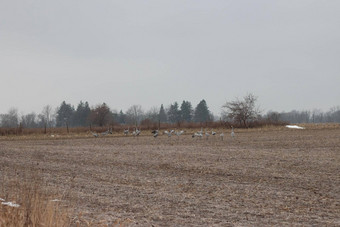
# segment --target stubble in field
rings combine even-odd
[[[207,139],[197,139],[185,134],[179,138],[162,136],[154,138],[146,133],[139,138],[127,137],[79,138],[75,139],[23,140],[1,141],[0,154],[0,170],[2,179],[14,177],[26,179],[29,172],[39,175],[44,183],[44,187],[52,192],[61,194],[63,198],[63,205],[76,208],[72,215],[82,214],[84,218],[99,223],[123,223],[127,225],[243,225],[340,225],[340,190],[340,128],[330,128],[297,130],[278,128],[252,130],[236,130],[236,136],[232,139],[227,132],[225,140],[211,136]],[[10,190],[9,185],[1,184],[0,193]]]

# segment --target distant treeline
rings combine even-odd
[[[63,101],[60,106],[54,109],[49,105],[45,106],[39,115],[33,112],[28,114],[19,115],[17,109],[13,108],[8,111],[8,113],[0,115],[0,126],[4,128],[12,128],[19,127],[26,128],[75,127],[100,126],[98,127],[117,125],[129,125],[133,126],[170,123],[168,124],[196,123],[213,122],[214,118],[212,114],[209,110],[206,101],[202,99],[194,109],[190,101],[183,101],[180,106],[176,101],[165,109],[162,103],[159,109],[155,107],[145,112],[140,105],[133,105],[124,113],[121,109],[119,112],[111,109],[106,103],[104,103],[91,107],[88,102],[81,102],[75,107],[72,105]]]
[[[322,110],[304,111],[298,111],[294,110],[289,112],[273,112],[271,111],[267,113],[264,117],[274,122],[286,122],[294,124],[297,123],[340,123],[340,107],[335,107],[326,112],[320,111]]]
[[[209,110],[207,103],[203,98],[194,108],[190,101],[175,102],[166,107],[162,105],[159,107],[154,107],[146,111],[144,111],[141,105],[132,105],[126,112],[113,110],[105,103],[100,104],[90,107],[89,103],[81,101],[76,107],[64,101],[57,108],[53,108],[49,105],[45,106],[39,115],[34,112],[20,115],[17,109],[13,108],[4,114],[0,114],[0,128],[46,128],[58,128],[64,127],[68,128],[85,127],[102,127],[123,126],[155,128],[172,125],[175,127],[187,126],[185,127],[200,127],[205,124],[213,126],[215,121],[219,125],[242,127],[254,127],[267,124],[306,123],[318,123],[335,122],[340,123],[340,107],[330,109],[327,113],[320,110],[306,111],[275,112],[271,111],[263,115],[256,105],[257,98],[252,94],[248,94],[241,100],[237,99],[233,101],[227,102],[222,106],[223,111],[219,117],[214,116]]]

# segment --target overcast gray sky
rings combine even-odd
[[[1,83],[0,98],[0,113],[5,113],[12,107],[18,108],[20,112],[40,112],[45,105],[49,104],[56,108],[63,100],[74,105],[78,104],[80,100],[87,101],[92,105],[106,102],[111,108],[124,111],[133,104],[140,104],[146,110],[153,106],[168,105],[173,102],[187,100],[196,106],[200,100],[205,99],[211,111],[219,115],[222,106],[226,101],[243,96],[250,92],[258,96],[259,104],[265,112],[269,110],[286,111],[320,108],[324,110],[340,104],[340,1],[334,0],[315,1],[311,0],[254,1],[174,0],[163,1],[155,0],[116,1],[70,0],[47,1],[21,0],[0,0],[0,73]]]

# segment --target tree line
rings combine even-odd
[[[137,126],[141,124],[161,123],[180,124],[184,122],[206,122],[213,121],[213,116],[209,109],[205,100],[203,98],[194,109],[190,101],[183,101],[180,106],[177,101],[165,108],[163,104],[158,108],[154,107],[147,111],[144,111],[141,105],[132,105],[126,112],[113,110],[105,103],[90,107],[89,103],[81,101],[76,107],[64,101],[56,108],[54,109],[49,105],[44,106],[42,111],[38,115],[34,112],[28,114],[24,114],[20,116],[17,109],[13,108],[6,113],[0,115],[0,126],[6,128],[22,127],[26,128],[61,127],[70,127],[105,126],[119,124]]]
[[[273,122],[286,122],[294,124],[299,123],[340,123],[340,107],[333,107],[328,111],[324,112],[319,109],[315,109],[311,111],[309,110],[305,110],[301,111],[293,110],[289,112],[280,112],[270,111],[266,114],[266,118]]]
[[[18,110],[13,108],[4,114],[0,114],[0,127],[7,128],[13,128],[18,127],[29,128],[72,127],[76,127],[126,125],[134,127],[141,125],[160,125],[161,123],[176,124],[179,126],[183,123],[204,123],[216,121],[226,122],[238,127],[253,127],[257,125],[270,124],[301,123],[316,123],[335,122],[340,123],[340,107],[335,107],[326,112],[320,110],[306,111],[299,111],[281,112],[269,111],[263,115],[257,103],[257,97],[253,94],[248,94],[241,98],[226,102],[222,107],[222,112],[220,117],[214,117],[208,107],[207,102],[203,99],[194,107],[190,101],[183,100],[181,104],[175,102],[166,107],[163,104],[159,107],[154,107],[146,111],[144,111],[141,105],[133,105],[124,112],[121,109],[119,112],[111,108],[105,103],[100,104],[90,107],[89,103],[81,101],[76,107],[64,101],[56,108],[54,109],[49,105],[44,106],[40,114],[33,113],[19,115]]]

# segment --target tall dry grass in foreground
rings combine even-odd
[[[105,220],[90,220],[83,216],[82,212],[77,213],[69,204],[66,204],[66,200],[57,194],[53,193],[44,187],[44,182],[36,175],[27,174],[31,176],[25,176],[25,180],[19,179],[9,180],[7,176],[0,177],[0,227],[57,227],[74,226],[78,227],[83,226],[88,227],[92,226],[105,227],[109,226]],[[125,226],[130,223],[130,220],[123,220],[117,219],[111,226]]]
[[[4,201],[0,201],[0,226],[12,227],[29,226],[54,226],[58,227],[70,225],[71,221],[67,208],[60,205],[60,200],[56,200],[47,194],[38,182],[34,181],[31,183],[25,182],[23,183],[18,180],[13,180],[11,181],[1,183],[3,187],[0,193],[0,198]],[[6,187],[3,186],[7,183]]]

